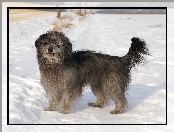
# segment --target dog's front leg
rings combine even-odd
[[[57,100],[56,97],[52,96],[49,98],[49,106],[45,108],[44,107],[44,111],[56,111],[57,104]]]

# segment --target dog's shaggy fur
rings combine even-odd
[[[110,98],[115,102],[115,109],[110,113],[114,114],[123,113],[127,105],[127,100],[125,96],[125,93],[129,84],[131,80],[130,74],[131,70],[136,64],[145,63],[145,59],[142,55],[150,55],[147,47],[145,41],[138,38],[131,38],[132,43],[128,53],[122,57],[112,56],[91,51],[76,51],[72,52],[72,45],[68,38],[61,32],[50,31],[45,34],[41,35],[35,42],[35,46],[37,50],[37,57],[40,71],[41,75],[41,82],[46,92],[49,96],[49,106],[45,110],[54,111],[58,105],[61,106],[61,112],[66,114],[71,112],[76,100],[79,98],[82,93],[82,88],[86,85],[90,85],[92,91],[97,98],[96,103],[89,103],[90,106],[102,108],[106,105]]]

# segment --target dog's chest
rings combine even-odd
[[[50,72],[46,71],[48,72],[42,72],[41,75],[41,83],[44,88],[46,91],[47,92],[55,90],[59,87],[58,85],[60,84],[61,76],[59,76],[59,74],[55,71],[48,71]]]

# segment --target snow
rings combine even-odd
[[[168,79],[166,83],[166,16],[164,15],[138,15],[128,14],[124,15],[104,14],[93,14],[89,15],[84,19],[80,21],[78,16],[69,13],[74,19],[72,20],[73,26],[68,29],[64,29],[63,32],[71,39],[73,46],[73,50],[87,49],[112,55],[123,56],[128,52],[132,37],[139,37],[144,39],[147,43],[152,55],[147,57],[148,63],[145,67],[139,66],[132,73],[132,81],[127,92],[127,98],[129,103],[129,107],[123,114],[113,115],[109,113],[114,107],[114,103],[111,101],[109,105],[102,109],[89,107],[87,102],[93,102],[97,100],[90,90],[88,85],[85,89],[83,95],[70,115],[65,115],[58,112],[46,112],[42,109],[48,105],[48,99],[42,86],[40,85],[38,64],[36,58],[36,50],[34,46],[34,42],[39,36],[52,28],[52,24],[55,20],[56,13],[54,11],[36,18],[28,19],[21,21],[10,21],[9,26],[9,109],[9,123],[12,124],[166,124],[166,84],[167,84],[168,117],[167,126],[163,125],[135,126],[96,126],[72,126],[57,126],[53,125],[45,126],[14,126],[16,125],[7,126],[7,74],[7,35],[7,17],[5,14],[5,6],[3,6],[2,27],[2,107],[2,116],[3,132],[30,132],[63,131],[67,132],[72,131],[82,132],[97,131],[130,131],[134,132],[139,131],[159,131],[161,132],[174,130],[173,125],[174,111],[173,113],[174,105],[174,92],[173,87],[174,73],[173,68],[174,64],[173,60],[174,56],[173,52],[174,48],[173,44],[174,28],[174,20],[173,16],[174,8],[168,8],[167,31],[167,46],[168,50],[167,55],[167,71]]]

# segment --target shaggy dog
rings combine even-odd
[[[72,51],[72,45],[70,41],[62,32],[53,31],[49,31],[45,34],[41,35],[35,42],[35,46],[37,50],[37,58],[41,76],[41,83],[49,97],[49,106],[44,110],[48,111],[52,111],[56,110],[57,105],[61,107],[61,113],[66,114],[71,112],[76,100],[81,96],[82,92],[82,88],[86,85],[90,85],[92,91],[97,98],[96,103],[89,103],[90,106],[95,107],[103,108],[111,98],[115,103],[115,109],[110,114],[116,114],[124,112],[124,111],[127,106],[127,100],[125,96],[125,93],[131,80],[130,72],[132,68],[141,63],[146,63],[145,59],[142,55],[150,55],[147,47],[145,41],[135,37],[131,39],[132,43],[128,53],[122,57],[112,56],[105,54],[97,53],[93,51],[85,50],[87,51]]]

